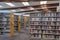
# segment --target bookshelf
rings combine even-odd
[[[29,24],[30,16],[24,16],[24,26],[25,32],[29,33]]]
[[[29,33],[29,24],[30,16],[26,16],[26,32]]]
[[[44,12],[46,13],[42,12],[38,12],[36,13],[31,13],[30,16],[30,25],[29,29],[30,29],[31,38],[41,39],[46,40],[44,39],[48,40],[52,40],[57,39],[55,40],[60,40],[60,24],[59,26],[60,22],[60,13],[58,12]]]
[[[6,33],[10,33],[10,26],[9,28],[10,24],[10,23],[9,19],[10,17],[9,13],[0,13],[0,26],[1,24],[0,29],[0,34],[2,35]]]
[[[4,33],[7,34],[5,33],[10,33],[10,14],[8,13],[3,13],[5,16],[6,20],[4,19],[6,23],[4,27],[5,31]],[[3,22],[4,22],[4,21],[3,20]]]
[[[14,14],[12,13],[10,13],[10,36],[13,37],[14,35]]]
[[[5,19],[5,15],[3,13],[0,13],[0,35],[3,35],[4,34],[4,27],[6,22],[5,22],[5,20],[2,19]],[[4,22],[3,22],[4,21]]]
[[[21,32],[21,16],[18,16],[18,32]]]
[[[21,15],[21,32],[24,32],[24,17],[25,16]]]
[[[18,15],[14,15],[14,32],[17,32],[18,30]]]
[[[13,13],[0,13],[0,35],[6,35],[7,34],[7,35],[12,35],[12,31],[14,36],[14,33],[16,33],[17,32],[17,27],[18,27],[18,18],[17,18],[19,16],[15,15]],[[12,15],[13,15],[13,18]],[[12,28],[12,27],[14,27]],[[13,23],[13,24],[12,24]],[[13,29],[13,30],[12,30]]]
[[[4,33],[4,35],[8,33],[9,35],[10,31],[10,13],[0,13],[0,26],[1,24],[0,29],[0,34],[3,35]]]

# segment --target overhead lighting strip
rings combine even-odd
[[[11,10],[9,11],[16,12],[16,10],[15,10]]]
[[[40,4],[47,4],[47,1],[40,1]]]
[[[34,8],[32,7],[30,7],[30,10],[34,10]]]
[[[5,3],[8,5],[12,7],[16,6],[15,5],[11,3]]]
[[[29,6],[29,3],[27,2],[23,2],[21,3],[25,6]]]
[[[2,7],[4,7],[0,5],[0,9]]]

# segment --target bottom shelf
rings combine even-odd
[[[0,32],[0,35],[3,35],[4,33],[5,32]]]
[[[40,38],[34,37],[32,38],[31,36],[30,40],[60,40],[60,39],[52,38]]]

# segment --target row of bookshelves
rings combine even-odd
[[[45,12],[38,12],[40,13],[36,12],[38,13],[31,13],[30,16],[30,28],[29,26],[30,33],[32,38],[36,38],[36,39],[40,38],[41,39],[45,39],[43,40],[47,39],[50,40],[48,39],[53,39],[60,40],[60,13],[58,12],[49,12],[43,13]]]

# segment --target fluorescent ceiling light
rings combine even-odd
[[[14,15],[23,15],[27,13],[25,13],[14,13]]]
[[[11,3],[5,3],[8,5],[12,7],[16,6],[15,5]]]
[[[23,15],[20,13],[14,13],[14,15]]]
[[[21,3],[25,6],[29,6],[29,3],[27,2],[23,2]]]
[[[40,1],[40,4],[47,4],[47,1]]]
[[[25,16],[31,16],[29,15],[22,15]]]
[[[17,10],[12,10],[10,11],[15,12]]]
[[[20,11],[26,11],[24,9],[20,9]]]
[[[2,6],[0,5],[0,7],[4,7]]]
[[[30,10],[34,10],[35,9],[31,7]]]

